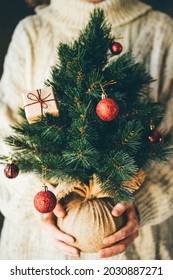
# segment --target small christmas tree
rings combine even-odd
[[[13,159],[18,161],[18,165],[23,172],[35,172],[42,175],[43,166],[46,170],[46,176],[47,180],[66,181],[78,180],[88,183],[94,173],[102,189],[102,190],[114,196],[116,201],[128,201],[133,199],[131,187],[123,182],[129,182],[139,170],[152,161],[160,162],[166,160],[170,150],[167,141],[163,139],[161,132],[155,129],[162,119],[164,112],[160,104],[152,100],[149,96],[149,85],[153,80],[145,70],[143,65],[135,62],[132,53],[125,53],[114,60],[116,53],[115,46],[122,50],[121,44],[114,42],[114,38],[110,35],[111,29],[105,22],[103,10],[95,10],[88,24],[77,40],[72,45],[62,44],[58,47],[59,63],[52,68],[52,79],[46,81],[46,85],[54,88],[59,110],[59,116],[54,116],[48,113],[39,117],[37,122],[29,124],[25,117],[24,110],[19,111],[24,121],[13,127],[15,134],[6,138],[6,142],[15,148]],[[37,106],[43,106],[46,101],[42,100]]]

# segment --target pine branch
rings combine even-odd
[[[140,147],[143,139],[143,128],[142,124],[138,121],[134,120],[130,121],[123,122],[125,121],[123,121],[119,127],[119,128],[116,133],[115,132],[112,138],[113,140],[111,144],[112,146],[116,146],[133,156],[134,155],[136,154]]]
[[[128,155],[129,154],[122,152],[124,151],[120,151],[112,150],[114,151],[110,151],[110,153],[106,155],[104,159],[102,159],[102,164],[101,168],[99,165],[99,170],[97,170],[97,172],[102,180],[103,181],[111,180],[118,183],[119,184],[124,181],[128,181],[135,175],[137,171],[137,167],[133,158]]]
[[[112,79],[116,81],[117,81],[116,87],[116,91],[121,93],[126,96],[127,100],[135,100],[139,93],[141,94],[143,92],[148,93],[149,91],[149,84],[154,81],[153,80],[149,74],[146,71],[143,65],[139,63],[136,63],[134,57],[131,53],[126,53],[121,56],[115,61],[112,62],[104,71],[104,75],[107,79]]]

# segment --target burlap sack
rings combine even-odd
[[[110,213],[114,205],[113,199],[106,194],[102,192],[102,191],[94,179],[90,181],[89,185],[85,185],[77,182],[75,186],[65,185],[61,186],[59,193],[59,199],[64,206],[66,210],[67,214],[64,218],[58,218],[57,224],[60,229],[65,232],[75,237],[76,241],[74,246],[78,248],[85,253],[91,253],[98,252],[100,248],[104,248],[103,239],[108,236],[112,234],[122,227],[125,221],[125,217],[121,216],[116,218]],[[135,181],[138,185],[139,185],[139,181]],[[133,188],[135,185],[133,181]]]

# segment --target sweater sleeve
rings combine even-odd
[[[151,75],[157,80],[152,86],[153,97],[161,102],[165,106],[166,112],[163,120],[159,128],[163,133],[167,133],[173,138],[173,66],[173,20],[166,15],[160,14],[160,22],[156,29],[153,44],[153,49],[151,53],[150,64],[150,69]],[[173,155],[166,164],[153,164],[146,169],[146,180],[142,188],[136,193],[135,202],[140,216],[141,226],[159,224],[173,215]],[[155,12],[152,16],[158,18],[159,14]],[[157,19],[155,23],[158,23]]]
[[[30,90],[30,88],[33,83],[33,75],[32,75],[34,64],[34,51],[35,43],[37,38],[39,25],[39,19],[35,16],[29,16],[19,22],[14,32],[5,58],[4,65],[3,74],[0,83],[0,96],[1,112],[1,116],[3,116],[5,112],[5,117],[9,119],[10,124],[16,121],[17,116],[16,113],[19,107],[23,105],[21,96],[23,92],[26,92],[26,90]],[[5,133],[6,135],[6,128]]]
[[[28,69],[32,69],[31,65],[32,47],[32,41],[34,41],[34,36],[36,36],[32,17],[23,20],[19,23],[15,30],[5,59],[4,70],[0,84],[0,150],[3,155],[9,155],[10,149],[4,142],[4,138],[12,133],[10,125],[17,121],[17,117],[18,107],[22,107],[22,98],[21,96],[22,92],[26,92],[27,87],[29,87],[31,83],[31,75]],[[3,173],[4,165],[0,163],[0,178],[1,176],[0,185],[0,210],[6,218],[13,218],[15,212],[15,222],[22,219],[24,221],[33,215],[37,215],[33,205],[33,197],[35,194],[42,186],[40,180],[33,174],[21,174],[16,178],[11,180],[5,177]],[[33,29],[32,35],[32,39],[29,31],[28,31],[28,28]]]

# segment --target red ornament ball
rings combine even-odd
[[[37,193],[34,198],[34,205],[37,211],[41,212],[42,213],[47,213],[52,212],[55,207],[57,202],[56,197],[52,192],[47,189],[47,187],[44,187],[44,190]]]
[[[164,138],[162,134],[159,130],[155,130],[151,131],[151,133],[148,137],[148,138],[150,142],[150,143],[159,144],[160,142],[160,144],[164,142]]]
[[[104,121],[111,121],[115,119],[118,115],[119,111],[119,107],[118,105],[113,99],[109,98],[104,98],[97,104],[96,108],[96,112],[99,118]]]
[[[5,166],[4,170],[4,173],[7,178],[12,179],[17,177],[19,173],[19,169],[17,165],[13,163],[9,163]]]
[[[118,55],[122,52],[123,48],[121,44],[118,42],[113,42],[110,48],[110,49],[112,53],[112,54],[117,55]]]

